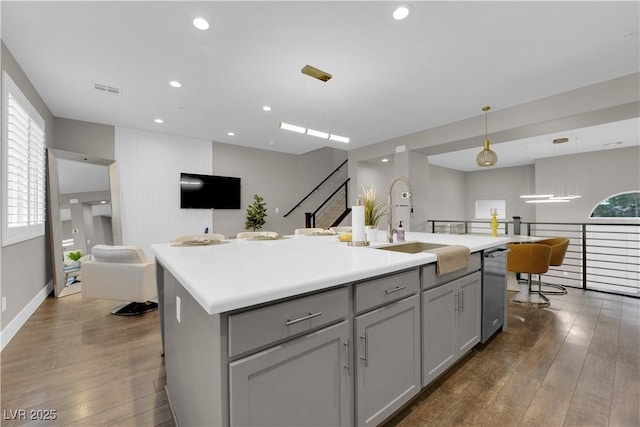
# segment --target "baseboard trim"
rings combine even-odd
[[[51,281],[38,293],[34,297],[6,327],[4,327],[0,333],[0,351],[2,351],[5,347],[18,332],[21,328],[47,297],[53,289],[53,281]]]

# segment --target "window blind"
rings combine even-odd
[[[3,246],[42,235],[44,230],[46,202],[45,159],[45,142],[44,121],[11,79],[6,72],[3,72],[3,120],[5,132],[3,136],[3,210],[3,231],[2,240]]]

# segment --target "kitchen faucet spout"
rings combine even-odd
[[[394,186],[396,182],[400,181],[404,182],[407,188],[408,192],[410,212],[413,213],[412,192],[412,188],[411,184],[407,178],[403,176],[397,176],[391,183],[389,187],[387,200],[388,204],[387,209],[388,224],[387,231],[387,239],[389,243],[393,243],[393,231],[392,210],[393,206],[392,199],[392,191]]]

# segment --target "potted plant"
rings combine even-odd
[[[80,263],[80,259],[82,258],[82,253],[79,249],[78,251],[68,252],[67,257],[73,262],[72,265],[74,267],[79,267]]]
[[[266,222],[265,218],[267,215],[266,210],[267,212],[266,203],[260,195],[254,194],[254,204],[247,206],[247,214],[245,224],[245,230],[251,229],[254,231],[259,230]]]
[[[362,185],[363,193],[359,197],[364,207],[364,222],[366,229],[368,241],[373,241],[375,236],[380,218],[387,214],[387,209],[384,201],[380,198],[376,197],[376,189],[372,186],[368,189]]]

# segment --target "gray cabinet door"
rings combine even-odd
[[[423,340],[423,388],[444,372],[479,342],[481,337],[481,272],[476,272],[438,287],[422,292],[423,318],[422,326]]]
[[[356,378],[357,383],[356,400],[357,425],[366,426],[378,425],[421,390],[420,353],[420,302],[418,294],[357,317],[356,318],[356,332],[353,339],[356,344]]]
[[[350,323],[346,321],[263,351],[231,363],[229,367],[230,399],[230,425],[235,426],[345,426],[352,424],[352,387],[351,383],[352,355],[350,345]]]
[[[478,272],[457,280],[458,306],[456,322],[456,343],[459,356],[464,355],[476,345],[481,340],[481,274]]]
[[[423,309],[422,326],[423,341],[422,346],[423,359],[422,364],[422,387],[426,386],[446,370],[455,362],[457,351],[455,343],[455,328],[456,318],[454,310],[457,296],[454,283],[450,283],[429,290],[422,293],[422,305]]]

